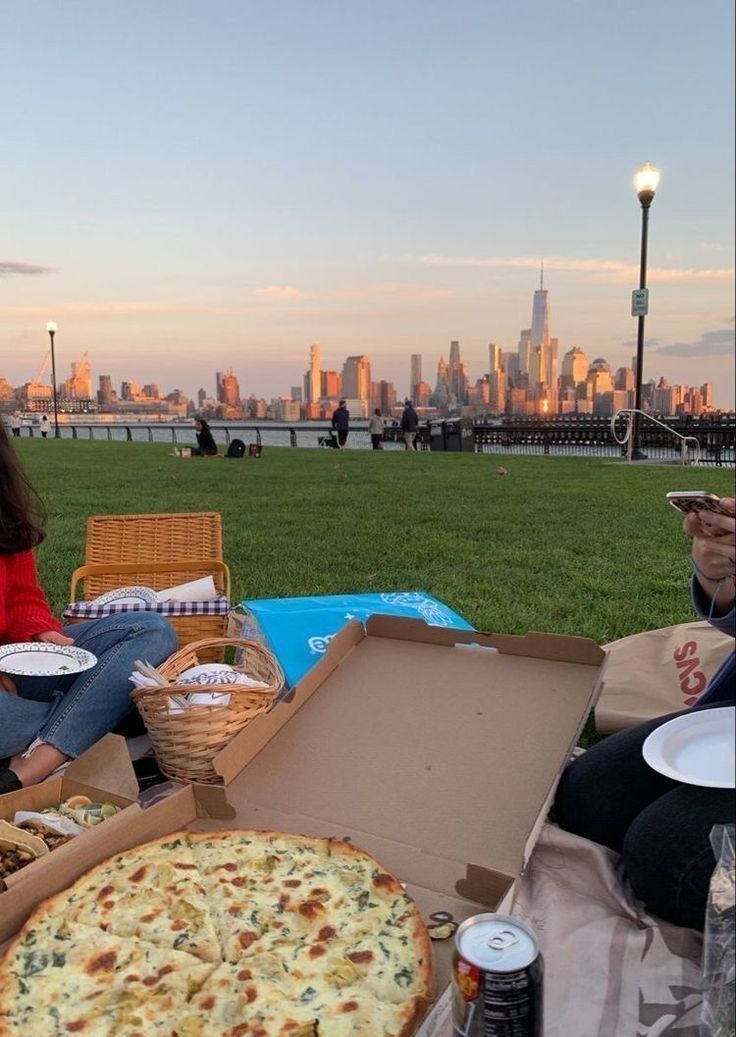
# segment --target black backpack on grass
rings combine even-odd
[[[231,441],[226,452],[225,457],[230,458],[240,458],[244,457],[246,450],[245,443],[241,440],[236,438]]]

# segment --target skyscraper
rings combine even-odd
[[[321,393],[320,360],[320,349],[319,345],[315,343],[310,346],[309,363],[305,384],[306,392],[306,403],[315,403],[319,400]]]
[[[459,341],[453,340],[450,345],[449,375],[449,388],[450,398],[456,402],[462,404],[466,402],[467,390],[467,372],[466,365],[462,364],[460,353],[460,345]]]
[[[573,387],[579,383],[586,380],[588,369],[588,358],[584,351],[578,347],[573,347],[564,356],[562,361],[561,382],[563,388]]]
[[[502,367],[502,351],[500,346],[493,342],[488,344],[489,356],[489,374],[495,371],[499,371]]]
[[[531,343],[532,329],[521,329],[518,346],[519,368],[519,372],[525,375],[529,374],[531,358]]]
[[[371,366],[368,357],[364,355],[347,357],[343,367],[342,384],[342,394],[347,399],[359,399],[369,406],[371,387]]]
[[[421,354],[412,354],[410,361],[410,372],[409,397],[415,400],[417,396],[417,387],[422,381],[422,358]]]

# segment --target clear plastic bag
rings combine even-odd
[[[701,1022],[701,1037],[733,1037],[736,1002],[736,910],[736,880],[734,869],[735,825],[715,825],[711,832],[710,839],[716,860],[716,866],[711,879],[706,916],[703,964],[703,1008]]]

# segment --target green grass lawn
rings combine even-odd
[[[649,466],[632,468],[609,459],[519,457],[449,454],[265,449],[262,459],[234,461],[174,458],[167,445],[22,439],[17,445],[22,459],[48,510],[48,538],[39,551],[41,578],[55,610],[66,604],[71,573],[84,559],[85,520],[93,513],[217,510],[223,515],[225,558],[233,572],[234,598],[423,589],[441,598],[481,630],[521,633],[530,629],[586,635],[602,643],[636,631],[687,620],[691,615],[688,590],[689,542],[681,531],[681,517],[663,501],[668,490],[703,488],[721,495],[734,494],[733,472]],[[495,474],[500,463],[509,470],[505,478]]]

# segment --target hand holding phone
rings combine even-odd
[[[733,511],[724,506],[720,498],[714,494],[706,491],[672,491],[667,493],[666,500],[675,508],[685,514],[704,512],[712,512],[722,514],[732,515]]]

